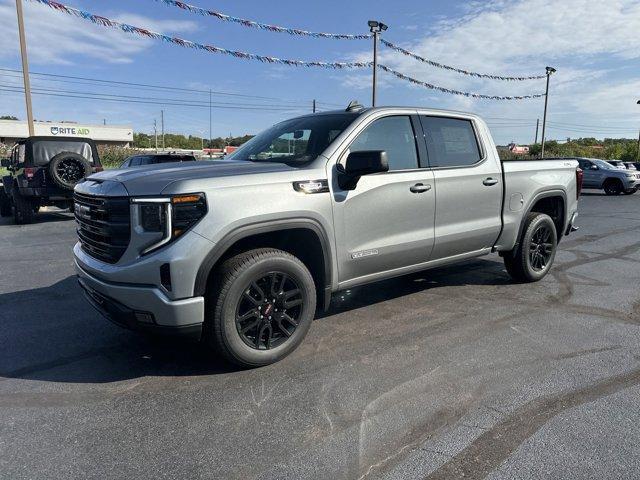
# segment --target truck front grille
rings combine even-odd
[[[128,197],[111,197],[87,195],[75,192],[74,196],[75,218],[78,226],[77,232],[82,249],[89,255],[99,260],[109,263],[116,263],[122,256],[130,243],[130,205]]]

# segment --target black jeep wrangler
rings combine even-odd
[[[13,214],[16,224],[26,224],[31,222],[41,206],[55,206],[73,211],[73,189],[78,182],[94,172],[102,170],[95,142],[88,138],[34,136],[18,142],[12,149],[10,158],[2,160],[2,167],[7,167],[8,175],[3,176],[0,188],[0,216],[7,217]]]

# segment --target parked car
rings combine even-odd
[[[34,136],[17,142],[11,152],[10,158],[2,159],[2,165],[9,171],[2,179],[2,188],[0,188],[0,216],[7,217],[13,215],[16,224],[27,224],[32,222],[33,216],[41,206],[53,206],[73,210],[73,187],[85,177],[102,169],[97,149],[94,141],[88,138],[66,137],[52,137]]]
[[[635,164],[636,163],[630,162],[624,162],[624,164],[627,170],[634,170],[634,171],[638,170],[638,169]]]
[[[578,158],[580,168],[583,170],[583,184],[585,188],[603,189],[607,195],[631,194],[635,193],[640,185],[640,172],[635,171],[623,170],[612,165],[610,161],[596,159]]]
[[[127,168],[157,164],[187,162],[193,162],[197,160],[193,155],[169,153],[163,153],[161,154],[147,154],[135,155],[127,158],[120,166],[120,168]]]
[[[503,258],[508,272],[517,283],[539,281],[550,271],[560,239],[574,230],[582,175],[575,160],[522,160],[501,162],[486,124],[477,115],[419,108],[363,108],[352,105],[345,111],[326,112],[290,119],[265,130],[224,160],[204,165],[198,162],[177,169],[103,172],[90,177],[75,188],[79,242],[73,247],[78,279],[92,305],[116,324],[133,329],[193,334],[231,361],[244,366],[266,365],[285,357],[301,343],[311,325],[317,307],[328,309],[332,293],[367,283],[498,252]]]
[[[626,170],[627,168],[623,161],[618,160],[605,160],[606,162],[615,167],[619,169]]]

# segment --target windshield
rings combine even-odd
[[[245,161],[256,161],[286,163],[294,166],[308,163],[318,157],[329,145],[359,115],[356,113],[344,113],[311,116],[292,119],[278,124],[260,133],[245,144],[228,157],[229,159]]]
[[[599,167],[603,169],[610,170],[616,170],[618,169],[606,161],[600,160],[593,160],[594,163]]]

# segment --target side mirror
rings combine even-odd
[[[342,175],[339,176],[339,185],[342,189],[353,190],[361,176],[376,173],[386,172],[389,170],[387,154],[386,151],[375,151],[363,151],[351,152],[343,164],[338,164],[337,169]]]
[[[0,161],[0,166],[4,168],[7,168],[11,166],[11,160],[8,158],[2,158]]]

